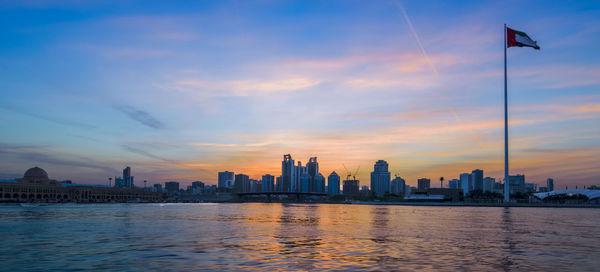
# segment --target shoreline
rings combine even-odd
[[[73,203],[27,203],[5,202],[0,202],[0,206],[40,207],[68,205],[111,204],[212,204],[232,204],[255,203],[269,203],[273,204],[277,203],[282,204],[330,204],[353,205],[368,205],[391,206],[415,206],[438,207],[514,207],[537,208],[600,208],[600,204],[567,204],[545,203],[476,203],[454,202],[375,202],[367,201],[345,202],[265,202],[257,201],[255,202],[250,201],[246,202],[150,202],[128,203]]]
[[[454,202],[353,202],[347,204],[358,205],[388,205],[411,206],[429,206],[452,207],[520,207],[543,208],[600,208],[600,204],[566,204],[544,203],[476,203]]]

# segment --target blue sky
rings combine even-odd
[[[548,176],[556,179],[558,185],[596,185],[600,177],[600,53],[600,3],[591,1],[549,3],[545,1],[425,1],[203,1],[189,2],[115,1],[22,1],[0,3],[0,173],[4,178],[19,177],[28,168],[38,164],[54,178],[101,185],[129,164],[137,181],[148,180],[150,184],[171,180],[216,182],[217,171],[230,170],[257,178],[264,174],[279,174],[282,155],[288,153],[305,163],[310,156],[318,156],[324,176],[334,170],[344,175],[343,164],[351,168],[362,167],[359,176],[366,185],[375,160],[387,159],[393,172],[413,185],[418,177],[451,178],[480,167],[489,176],[501,178],[503,166],[503,24],[528,33],[543,49],[512,48],[508,50],[510,120],[511,174],[524,173],[529,181],[542,184]]]

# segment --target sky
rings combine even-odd
[[[420,177],[449,180],[474,169],[484,169],[484,175],[502,179],[504,169],[503,25],[528,33],[542,48],[508,48],[510,174],[525,174],[526,181],[544,185],[547,178],[554,178],[556,187],[600,184],[600,1],[156,1],[35,1],[1,1],[0,6],[0,178],[18,178],[33,165],[44,168],[51,178],[90,184],[108,184],[108,177],[120,176],[124,166],[131,166],[137,186],[147,179],[148,185],[175,180],[185,185],[197,179],[215,185],[218,172],[228,170],[258,178],[265,174],[280,175],[284,153],[305,164],[310,157],[317,156],[323,176],[335,171],[345,178],[348,168],[367,186],[374,163],[381,158],[389,163],[392,176],[401,176],[414,186]]]

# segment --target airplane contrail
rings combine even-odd
[[[439,74],[433,62],[427,53],[415,29],[405,9],[398,1],[394,1],[394,4],[399,8],[402,13],[405,20],[409,28],[419,47],[422,54],[427,62],[431,67],[437,79],[438,76],[439,78]]]
[[[434,73],[437,79],[439,78],[439,74],[435,65],[429,56],[424,47],[405,9],[397,0],[395,1],[391,1],[397,6],[401,12],[412,34],[416,41],[423,56],[430,66]],[[468,131],[480,147],[487,150],[487,149],[482,143],[479,137],[471,130]],[[463,120],[457,114],[453,107],[451,107],[450,110],[455,118],[460,125],[464,124]]]

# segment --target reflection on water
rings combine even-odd
[[[597,230],[600,222],[600,209],[506,208],[482,207],[422,207],[400,206],[275,204],[126,204],[122,205],[63,205],[36,207],[0,206],[0,254],[1,270],[92,270],[111,271],[166,270],[174,271],[193,270],[250,270],[255,271],[276,270],[380,270],[403,271],[424,270],[499,271],[532,270],[536,271],[559,270],[592,271],[600,268],[600,234]]]

